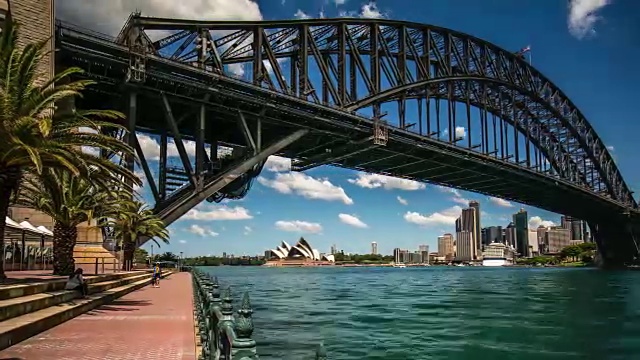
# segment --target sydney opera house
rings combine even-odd
[[[295,245],[291,246],[285,240],[277,247],[266,252],[266,256],[268,260],[265,265],[270,266],[309,266],[332,265],[335,263],[334,255],[330,255],[320,254],[318,250],[311,247],[311,245],[302,237]]]

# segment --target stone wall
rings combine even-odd
[[[54,49],[54,36],[55,27],[54,0],[0,0],[0,14],[8,11],[12,19],[20,25],[19,44],[23,45],[40,41],[48,41],[49,55],[41,62],[39,81],[45,81],[53,75],[55,66]],[[11,207],[10,216],[14,221],[21,222],[26,220],[35,226],[43,226],[53,231],[53,220],[48,216],[36,210],[22,207]],[[93,224],[83,223],[78,228],[78,243],[102,243],[102,235],[100,229]]]
[[[50,78],[54,72],[54,66],[55,62],[54,53],[55,46],[54,41],[55,22],[54,7],[54,0],[0,0],[0,11],[5,2],[4,6],[8,8],[12,18],[20,25],[20,29],[19,44],[24,45],[30,43],[42,41],[49,41],[48,46],[49,54],[43,61],[39,69],[42,76],[42,80]]]

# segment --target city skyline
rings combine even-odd
[[[348,252],[368,253],[371,241],[376,241],[379,254],[390,254],[396,247],[413,249],[423,243],[437,250],[437,238],[444,233],[455,233],[455,221],[470,200],[480,201],[482,227],[507,226],[515,212],[524,207],[529,216],[530,229],[540,224],[560,225],[560,215],[497,198],[425,184],[324,166],[302,173],[287,171],[288,160],[272,156],[245,199],[217,204],[203,203],[170,227],[172,243],[154,251],[183,252],[187,255],[232,253],[254,255],[283,240],[294,242],[302,235],[323,252],[328,252],[332,243]],[[146,15],[193,18],[258,20],[345,16],[382,17],[433,24],[469,33],[516,52],[530,44],[533,65],[556,83],[580,108],[609,147],[632,190],[639,190],[640,172],[634,166],[636,144],[624,136],[635,131],[640,125],[627,120],[635,117],[629,89],[640,76],[621,71],[639,50],[619,39],[631,36],[626,4],[614,1],[609,7],[580,10],[578,4],[568,10],[565,2],[557,3],[499,1],[489,4],[460,0],[410,4],[385,0],[374,2],[350,0],[262,2],[217,0],[210,4],[187,6],[178,15],[170,2],[158,1],[139,9]],[[116,34],[135,5],[103,5],[99,14],[90,6],[92,2],[57,2],[60,17],[105,33]],[[149,161],[157,161],[159,150],[157,138],[139,133],[138,138]],[[590,11],[596,11],[608,21],[596,23]],[[593,71],[609,63],[617,63],[603,72]],[[170,156],[177,162],[175,146],[170,143]],[[149,190],[145,186],[140,190],[143,198],[149,199]],[[450,129],[465,136],[465,128]],[[529,14],[522,22],[522,12]]]

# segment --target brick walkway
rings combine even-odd
[[[44,360],[54,359],[77,360],[150,360],[154,359],[171,360],[195,360],[195,344],[191,279],[189,273],[176,273],[161,281],[160,288],[145,287],[129,294],[111,303],[69,321],[0,352],[0,359],[23,360]]]

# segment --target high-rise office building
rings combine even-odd
[[[332,255],[335,255],[337,252],[337,248],[335,244],[332,245],[330,250]]]
[[[463,230],[456,233],[456,242],[457,246],[456,251],[456,255],[455,259],[458,261],[470,261],[475,259],[476,250],[475,243],[473,239],[473,234],[471,231]]]
[[[515,229],[515,233],[516,249],[521,256],[525,257],[529,256],[528,231],[528,214],[523,208],[519,212],[513,215],[513,222]]]
[[[474,209],[475,213],[475,223],[473,231],[473,235],[474,241],[476,248],[476,255],[482,254],[483,245],[481,241],[481,218],[480,205],[478,201],[473,200],[469,202],[469,208]]]
[[[447,260],[451,261],[454,257],[454,239],[452,234],[447,233],[438,237],[438,256],[443,257]]]
[[[471,233],[471,241],[473,241],[472,248],[471,259],[476,260],[479,253],[478,250],[478,246],[476,243],[480,240],[475,237],[476,231],[479,237],[480,232],[476,225],[477,224],[476,209],[471,207],[462,210],[462,214],[456,221],[456,240],[459,253],[459,248],[460,244],[458,242],[459,240],[457,234],[465,231]]]
[[[489,226],[491,227],[484,228],[483,231],[484,236],[483,237],[483,245],[486,246],[492,243],[502,243],[504,242],[503,235],[503,231],[501,226]]]
[[[579,240],[585,242],[590,241],[588,233],[587,225],[585,221],[569,216],[561,216],[561,226],[562,228],[570,230],[570,234],[571,240]]]
[[[399,248],[394,248],[393,253],[394,258],[394,262],[398,263],[401,262],[400,259],[400,255],[401,249]]]
[[[373,255],[377,255],[378,253],[378,251],[377,242],[372,242],[371,245],[371,254]]]
[[[515,226],[513,222],[512,222],[508,224],[508,225],[504,230],[504,232],[505,244],[514,248],[516,248],[516,239]]]
[[[419,245],[418,249],[420,252],[427,251],[428,251],[428,247],[429,249],[428,245]]]
[[[560,252],[563,248],[571,244],[571,230],[563,227],[550,227],[545,234],[545,238],[544,242],[546,253],[556,253]]]

